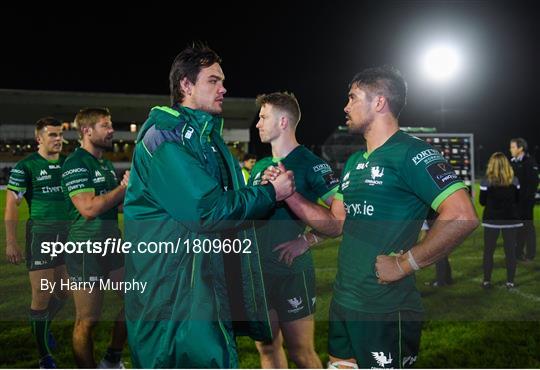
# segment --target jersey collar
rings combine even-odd
[[[214,132],[221,136],[223,129],[223,119],[221,116],[215,115],[210,114],[210,113],[182,106],[180,104],[176,104],[172,107],[181,114],[186,115],[189,119],[189,124],[195,127],[200,133],[201,137],[209,138],[212,133]]]

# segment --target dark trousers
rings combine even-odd
[[[536,233],[533,219],[534,205],[534,201],[526,201],[528,202],[519,205],[520,213],[520,217],[523,221],[523,227],[518,230],[517,237],[517,242],[516,257],[519,259],[534,259],[536,254]]]
[[[451,267],[448,259],[448,255],[437,262],[435,266],[436,270],[436,281],[437,281],[439,285],[448,285],[453,283],[452,276]]]
[[[483,257],[484,281],[490,281],[493,268],[493,258],[499,233],[502,231],[503,242],[505,254],[505,258],[507,273],[507,281],[513,283],[516,269],[516,257],[515,253],[516,243],[516,233],[519,228],[505,228],[501,229],[484,227],[484,253]]]

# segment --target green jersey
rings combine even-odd
[[[320,198],[324,201],[337,192],[339,179],[335,178],[331,167],[323,160],[315,155],[304,146],[298,146],[283,159],[279,159],[267,157],[258,161],[252,170],[248,185],[259,185],[262,179],[262,175],[268,166],[275,165],[280,160],[286,168],[294,172],[296,191],[311,202],[317,202]],[[284,202],[280,202],[272,211],[266,221],[262,222],[257,230],[257,237],[260,244],[260,251],[263,262],[263,272],[274,274],[290,274],[304,271],[314,266],[310,250],[296,258],[290,267],[278,259],[280,251],[272,252],[273,248],[280,244],[297,238],[305,229],[306,225],[288,208]]]
[[[103,213],[92,220],[86,220],[79,212],[71,200],[72,197],[83,192],[94,192],[96,196],[102,195],[114,189],[118,186],[117,178],[112,164],[109,160],[97,158],[83,148],[77,148],[66,160],[62,168],[62,186],[68,211],[68,218],[71,222],[68,239],[70,241],[102,240],[108,238],[119,237],[118,224],[118,207],[116,206]]]
[[[343,200],[346,212],[346,218],[343,229],[343,237],[338,256],[338,269],[334,291],[334,299],[341,305],[354,310],[370,313],[385,313],[408,309],[418,311],[422,310],[420,295],[416,289],[414,276],[407,277],[397,282],[386,285],[379,284],[375,275],[375,263],[377,255],[388,255],[408,250],[415,244],[423,221],[426,217],[430,207],[435,210],[450,195],[458,190],[466,187],[440,153],[423,141],[399,130],[380,147],[370,153],[363,151],[353,154],[346,163],[336,198]]]
[[[65,160],[65,155],[60,155],[58,160],[48,160],[44,158],[36,152],[19,161],[11,171],[7,189],[14,191],[18,196],[26,199],[29,208],[31,231],[39,233],[48,232],[63,232],[65,229],[67,216],[61,184],[61,167]]]

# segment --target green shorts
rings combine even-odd
[[[67,236],[67,232],[47,233],[38,233],[32,232],[30,227],[27,227],[26,232],[26,264],[29,271],[34,271],[54,268],[64,264],[64,253],[53,257],[49,254],[43,253],[41,251],[41,242],[52,242],[54,241],[65,242]]]
[[[313,269],[309,269],[302,272],[288,275],[268,274],[264,274],[265,286],[269,309],[275,309],[278,315],[279,321],[285,322],[294,321],[305,317],[314,314],[316,301],[315,286],[315,274]]]
[[[107,278],[110,272],[118,269],[124,267],[124,255],[121,253],[109,253],[104,256],[100,254],[84,253],[65,253],[65,261],[68,274],[71,280],[82,282],[89,282],[102,280]]]
[[[359,368],[408,368],[413,366],[417,359],[420,342],[423,315],[419,312],[409,311],[401,311],[383,314],[368,314],[348,309],[332,301],[330,309],[330,317],[328,337],[329,355],[342,359],[355,358]]]

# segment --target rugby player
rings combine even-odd
[[[17,264],[24,258],[18,245],[16,232],[19,216],[18,208],[22,202],[22,198],[26,199],[30,214],[26,226],[26,260],[32,291],[32,298],[30,308],[30,323],[37,345],[40,358],[39,363],[40,368],[57,368],[56,364],[51,355],[50,345],[53,341],[50,332],[50,325],[55,315],[63,305],[67,296],[67,292],[57,289],[52,293],[48,290],[41,290],[41,279],[46,279],[51,282],[67,278],[63,254],[52,258],[50,254],[41,253],[41,242],[65,241],[67,215],[61,185],[61,167],[65,160],[65,156],[61,154],[63,141],[62,122],[52,117],[46,117],[37,121],[35,132],[38,145],[38,151],[19,161],[11,171],[6,194],[5,224],[6,228],[6,255],[9,262]]]
[[[70,225],[67,241],[72,242],[102,242],[109,238],[120,238],[120,232],[118,228],[118,207],[123,200],[129,176],[129,170],[125,174],[119,186],[112,162],[103,158],[103,153],[111,148],[114,130],[109,110],[105,108],[89,108],[80,110],[74,119],[82,139],[81,144],[66,160],[62,168],[62,185],[67,206]],[[96,368],[96,363],[94,359],[92,333],[101,315],[104,291],[97,289],[86,289],[73,290],[76,312],[76,318],[73,331],[73,349],[75,360],[78,366],[84,368]],[[123,281],[124,263],[123,255],[118,253],[108,253],[104,256],[86,251],[65,255],[67,270],[71,281],[80,282],[97,282],[107,278],[115,282]],[[106,354],[99,364],[100,368],[122,368],[121,353],[126,340],[126,336],[123,307],[114,325],[111,342]]]
[[[407,85],[399,71],[392,67],[384,66],[364,70],[354,77],[349,86],[348,103],[344,109],[349,131],[363,134],[368,148],[352,155],[345,164],[339,189],[329,210],[309,202],[297,192],[285,200],[287,205],[304,221],[320,231],[330,235],[344,234],[339,250],[337,274],[330,311],[329,336],[330,367],[360,368],[411,367],[417,360],[421,332],[422,308],[420,295],[415,286],[414,272],[435,262],[444,257],[478,226],[478,220],[465,186],[439,152],[423,141],[399,130],[398,118],[406,102]],[[421,226],[430,208],[440,214],[424,239],[415,245]],[[268,178],[274,179],[279,170],[269,169]]]
[[[314,349],[314,316],[316,299],[315,286],[315,275],[312,257],[309,248],[317,242],[317,236],[311,233],[304,233],[306,225],[297,218],[284,203],[273,210],[266,221],[257,230],[257,235],[261,248],[265,286],[272,324],[273,340],[269,342],[256,342],[263,368],[286,368],[288,364],[283,347],[284,341],[292,361],[300,368],[321,368],[321,363]],[[257,124],[261,141],[272,145],[272,156],[259,160],[254,167],[248,185],[260,185],[265,169],[280,162],[294,172],[296,191],[312,202],[320,200],[328,205],[332,204],[333,196],[337,190],[339,180],[335,178],[332,170],[328,164],[304,146],[299,144],[296,138],[296,129],[301,117],[300,107],[294,95],[286,93],[274,93],[257,97],[257,103],[260,107],[259,120]]]

